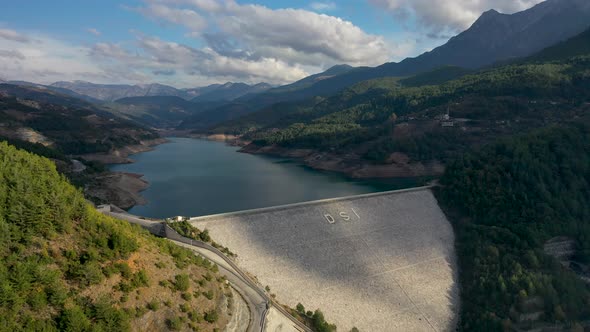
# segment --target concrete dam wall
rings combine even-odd
[[[349,331],[354,325],[362,331],[448,331],[454,329],[459,304],[453,230],[428,187],[415,189],[298,204],[280,207],[194,218],[190,221],[196,227],[209,230],[213,238],[237,254],[236,264],[259,279],[260,284],[269,286],[279,302],[294,307],[299,301],[309,310],[322,309],[327,320],[336,324],[339,331]]]

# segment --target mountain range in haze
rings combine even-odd
[[[215,84],[203,87],[180,89],[165,85],[156,83],[139,85],[113,84],[99,84],[83,81],[76,81],[70,82],[60,81],[52,84],[47,87],[54,88],[66,89],[73,92],[102,101],[115,101],[119,99],[128,97],[161,96],[174,96],[189,100],[193,99],[196,101],[211,101],[224,100],[229,101],[250,93],[259,93],[270,89],[272,85],[265,83],[250,85],[243,83],[238,83],[228,82],[224,84]]]
[[[392,62],[375,67],[352,67],[348,65],[338,65],[290,84],[274,87],[266,83],[253,84],[235,83],[215,84],[203,87],[180,89],[158,83],[141,85],[109,84],[97,84],[83,81],[59,82],[46,86],[25,82],[8,82],[19,85],[31,85],[92,102],[108,103],[114,113],[153,127],[179,126],[184,129],[204,130],[221,122],[235,119],[278,103],[298,101],[317,96],[327,97],[362,81],[384,77],[410,77],[421,74],[427,84],[432,76],[431,71],[438,70],[439,80],[451,79],[469,72],[496,64],[513,62],[579,34],[590,27],[590,0],[547,0],[527,10],[510,15],[491,10],[486,12],[467,30],[450,39],[447,43],[415,58],[408,58],[398,63]]]

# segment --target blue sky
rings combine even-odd
[[[0,78],[29,80],[42,83],[78,79],[106,83],[142,83],[157,82],[184,87],[229,81],[287,83],[324,70],[335,64],[366,65],[372,66],[417,55],[443,43],[451,36],[467,28],[484,11],[492,8],[509,13],[528,8],[542,0],[407,0],[285,1],[183,0],[106,0],[96,1],[52,0],[18,0],[4,3],[0,12]]]
[[[0,13],[0,25],[18,30],[27,30],[46,31],[61,37],[83,42],[89,38],[86,28],[94,27],[102,33],[101,40],[116,41],[123,39],[129,30],[140,30],[148,34],[160,36],[167,39],[179,41],[188,41],[182,34],[183,28],[168,25],[154,24],[155,22],[127,8],[141,7],[144,1],[103,0],[99,1],[61,0],[44,1],[38,0],[20,0],[3,7]],[[272,9],[291,8],[301,8],[313,10],[312,3],[321,3],[334,7],[318,11],[326,14],[340,17],[353,22],[366,31],[371,33],[392,35],[404,29],[392,17],[382,10],[363,1],[339,1],[337,5],[333,2],[309,1],[275,1],[268,0],[254,2]]]

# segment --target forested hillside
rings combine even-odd
[[[511,61],[518,58],[526,57],[554,44],[571,38],[590,27],[590,6],[586,0],[548,0],[540,3],[526,10],[512,14],[503,14],[491,9],[484,13],[466,30],[451,38],[443,45],[415,57],[410,57],[398,62],[389,62],[376,67],[361,67],[335,66],[322,73],[310,76],[295,83],[276,88],[250,98],[239,98],[232,108],[222,107],[214,110],[210,114],[225,114],[207,124],[209,127],[217,125],[223,120],[228,121],[279,103],[294,102],[315,97],[329,97],[363,81],[388,77],[406,77],[422,74],[446,66],[458,66],[470,69],[481,69],[502,61]],[[181,126],[185,129],[208,129],[196,119],[189,119]]]
[[[81,154],[103,152],[108,152],[125,146],[139,144],[144,140],[154,139],[160,137],[156,132],[142,127],[134,123],[120,118],[84,101],[52,92],[28,87],[0,84],[0,136],[40,143],[54,148],[66,154]]]
[[[585,114],[590,104],[590,56],[582,56],[559,61],[511,65],[487,70],[438,85],[428,85],[416,87],[403,87],[403,81],[391,78],[363,82],[330,98],[311,100],[305,103],[276,105],[272,108],[220,126],[212,131],[243,135],[243,139],[258,147],[275,145],[290,148],[309,148],[321,151],[343,151],[356,153],[363,158],[377,162],[386,162],[392,153],[403,153],[414,161],[445,160],[469,147],[492,142],[497,138],[544,126],[553,123],[565,122]],[[450,117],[445,121],[446,113]]]
[[[460,326],[465,331],[492,331],[555,325],[581,331],[579,323],[590,318],[590,270],[587,265],[590,261],[590,131],[589,121],[575,125],[552,127],[502,141],[462,156],[450,163],[442,180],[438,196],[455,227],[457,252],[459,257],[462,311]],[[544,244],[555,238],[574,242],[574,252],[561,256],[562,263],[544,251]]]
[[[17,149],[0,141],[0,262],[0,331],[78,331],[181,330],[208,331],[225,326],[232,304],[231,291],[224,285],[215,265],[164,240],[154,238],[138,228],[98,213],[85,201],[84,196],[59,175],[52,161]]]
[[[564,41],[556,45],[549,47],[534,55],[525,59],[525,61],[531,62],[535,61],[537,62],[557,60],[569,57],[578,56],[586,54],[590,54],[590,29],[589,29],[579,35],[566,41]]]
[[[104,108],[121,117],[155,128],[174,128],[180,124],[183,120],[193,115],[218,106],[222,103],[220,102],[195,103],[175,96],[143,96],[141,97],[126,97],[104,105]]]

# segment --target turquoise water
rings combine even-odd
[[[112,165],[111,170],[144,174],[144,178],[151,184],[142,194],[148,201],[147,205],[132,207],[130,213],[153,218],[169,217],[178,215],[189,216],[196,216],[235,211],[366,193],[403,188],[413,186],[416,181],[405,179],[382,181],[362,181],[352,180],[338,174],[312,170],[288,159],[238,153],[238,148],[225,145],[224,143],[186,138],[169,138],[170,143],[157,146],[153,151],[133,155],[134,164]]]

